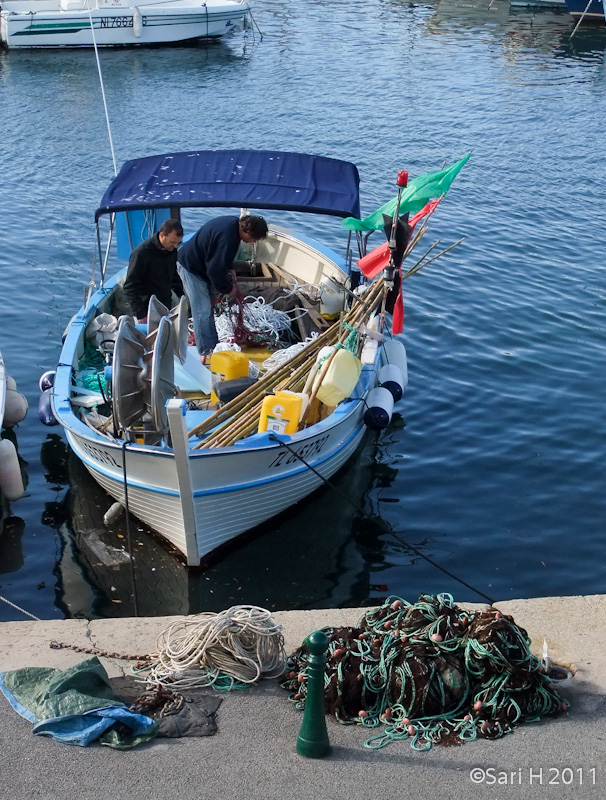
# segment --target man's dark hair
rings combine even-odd
[[[180,222],[176,219],[170,218],[162,223],[159,229],[159,233],[161,233],[166,236],[167,235],[174,232],[178,235],[182,237],[184,233],[183,228]]]
[[[240,221],[241,230],[257,240],[265,238],[268,232],[268,227],[266,222],[262,216],[247,215],[241,218]]]

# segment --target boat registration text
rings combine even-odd
[[[88,455],[96,461],[118,468],[120,468],[120,466],[111,454],[101,449],[82,441],[81,445]]]
[[[323,448],[329,438],[328,434],[314,441],[306,444],[301,447],[296,451],[291,452],[290,450],[286,449],[279,453],[269,465],[269,467],[275,467],[288,465],[298,460],[306,459],[317,455]]]
[[[104,17],[100,18],[100,27],[103,28],[125,28],[123,27],[132,28],[133,26],[133,17],[123,16],[114,16],[112,17]],[[146,26],[147,20],[143,17],[142,22],[143,26]]]

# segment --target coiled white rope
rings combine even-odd
[[[268,372],[288,362],[318,336],[318,332],[313,332],[311,336],[306,338],[304,342],[298,342],[286,348],[277,351],[263,361],[262,368],[264,372]]]
[[[295,294],[307,295],[312,302],[316,302],[320,300],[322,287],[318,284],[308,283],[301,284],[293,277],[284,277],[285,282],[290,288],[283,288],[284,296],[289,297]]]
[[[211,686],[221,689],[231,689],[236,683],[251,684],[263,677],[277,677],[283,672],[285,660],[284,645],[281,626],[274,624],[267,610],[257,606],[239,605],[218,613],[206,612],[174,621],[161,631],[157,640],[158,651],[145,682],[184,689],[189,688]]]

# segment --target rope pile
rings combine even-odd
[[[258,680],[262,677],[278,677],[284,670],[284,653],[281,626],[275,625],[271,619],[269,611],[256,606],[238,605],[218,613],[206,612],[172,622],[162,630],[157,639],[158,653],[151,657],[153,662],[146,670],[150,671],[145,683],[183,689],[210,686],[218,690],[241,688]]]
[[[286,348],[277,351],[263,361],[262,367],[264,372],[269,372],[287,363],[296,355],[307,346],[306,345],[316,337],[312,336],[307,338],[305,341],[296,343]]]
[[[540,660],[531,654],[527,632],[515,624],[513,618],[492,609],[480,612],[468,612],[454,605],[452,595],[442,594],[436,596],[422,595],[415,605],[391,596],[382,607],[366,612],[356,628],[324,628],[330,640],[325,678],[325,709],[343,724],[357,723],[369,728],[383,726],[383,730],[364,743],[370,749],[380,748],[395,740],[408,739],[415,750],[429,750],[433,744],[458,744],[478,738],[496,739],[513,730],[518,724],[558,714],[569,707],[542,669]],[[287,661],[286,679],[280,685],[291,692],[290,698],[300,710],[305,706],[307,674],[306,647],[302,646]]]

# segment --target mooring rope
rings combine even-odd
[[[364,742],[369,749],[381,748],[395,740],[408,739],[415,750],[428,750],[435,744],[455,744],[478,738],[498,738],[512,731],[518,724],[563,712],[569,707],[542,668],[540,660],[531,654],[529,636],[512,618],[493,609],[480,612],[470,612],[455,606],[451,594],[422,595],[414,605],[392,595],[382,606],[366,612],[355,628],[324,628],[329,640],[325,678],[325,707],[339,722],[373,728],[384,726],[382,731]],[[308,673],[307,650],[304,644],[287,661],[286,679],[281,686],[291,692],[290,699],[300,710],[305,707]]]
[[[391,535],[398,540],[401,544],[433,566],[488,601],[490,605],[494,605],[494,600],[484,593],[446,569],[401,537],[397,531],[393,531],[389,525],[381,519],[369,515],[356,503],[333,483],[326,478],[292,447],[274,434],[270,433],[268,438],[284,447],[311,471],[326,485],[335,491],[353,508],[363,517],[383,528],[384,532]]]
[[[267,610],[256,606],[238,605],[218,613],[207,612],[174,621],[163,629],[157,639],[158,652],[152,656],[152,664],[146,669],[145,682],[151,684],[158,684],[182,689],[187,688],[211,686],[218,690],[242,688],[264,677],[277,677],[283,673],[285,659],[282,628],[273,622]]]
[[[30,613],[16,604],[12,602],[0,594],[0,600],[15,609],[19,611],[25,615],[36,621],[42,621],[38,617]]]

